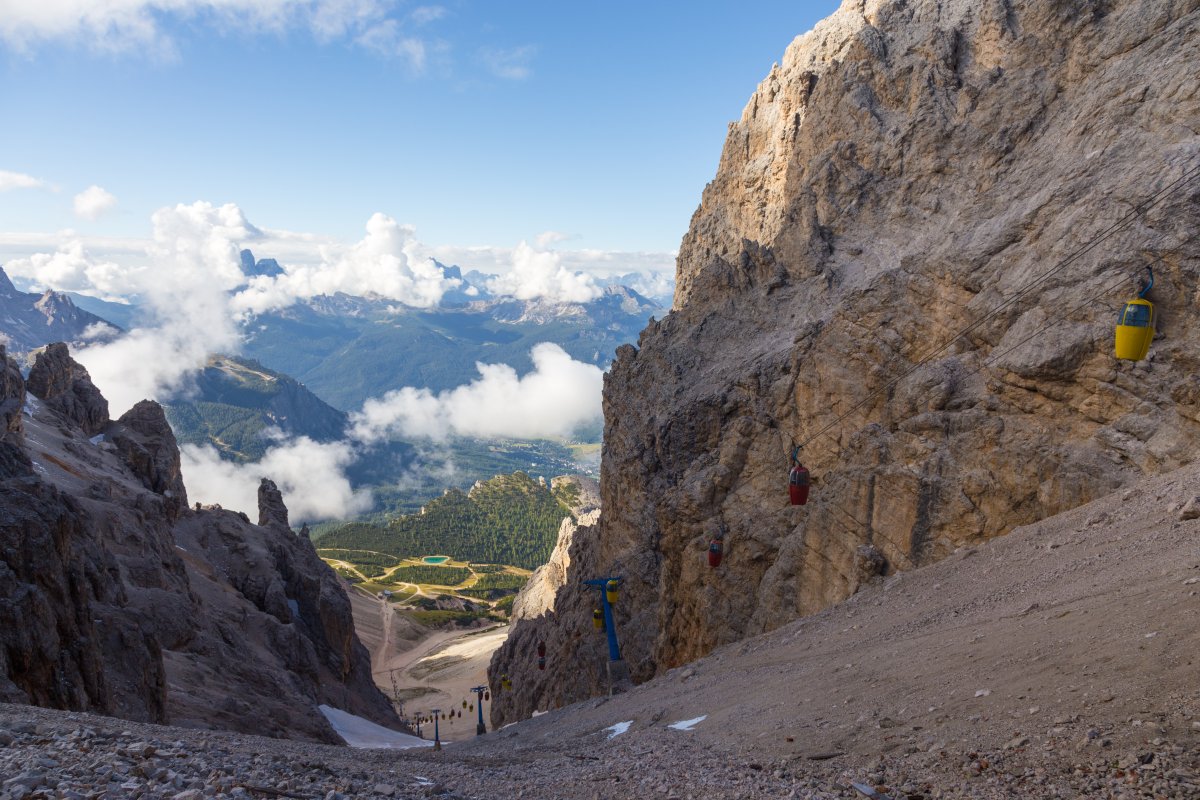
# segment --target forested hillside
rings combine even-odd
[[[177,398],[163,405],[178,442],[194,444],[214,444],[228,460],[252,461],[262,458],[272,441],[267,434],[268,429],[277,429],[286,434],[307,436],[318,441],[331,441],[342,437],[346,424],[346,415],[323,402],[291,377],[268,369],[256,361],[223,355],[212,355],[206,366],[196,377],[194,394]]]
[[[507,564],[532,570],[546,561],[555,542],[562,519],[572,515],[569,506],[578,490],[575,484],[567,483],[554,490],[522,471],[475,484],[468,494],[454,488],[427,504],[420,513],[395,517],[386,524],[352,523],[334,528],[320,537],[319,547],[374,551],[406,558],[432,554],[445,554],[462,561]]]

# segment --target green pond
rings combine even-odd
[[[451,559],[449,556],[426,556],[422,558],[422,562],[426,564],[443,564]]]

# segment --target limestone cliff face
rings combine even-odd
[[[979,540],[1096,498],[1131,480],[1189,462],[1200,444],[1200,243],[1200,180],[1163,191],[1200,163],[1200,2],[1196,0],[848,0],[833,16],[793,42],[730,128],[716,177],[707,187],[679,253],[675,308],[619,354],[605,385],[605,441],[601,485],[604,511],[590,559],[598,569],[626,575],[618,616],[624,655],[637,681],[699,656],[717,645],[765,630],[843,599],[874,571],[911,569]],[[1134,364],[1113,359],[1111,336],[1117,310],[1152,262],[1159,324],[1150,359]],[[803,508],[787,505],[789,445],[811,439],[801,455],[815,476],[811,502]],[[592,681],[591,650],[577,649],[547,691],[569,693]],[[715,571],[706,564],[705,545],[717,532],[724,535],[726,559]],[[578,618],[557,611],[555,625],[578,632],[590,625],[581,608]],[[494,664],[522,681],[528,664]]]
[[[8,433],[0,436],[0,700],[100,712],[139,720],[340,742],[316,706],[325,703],[384,724],[399,725],[393,710],[371,680],[369,656],[354,634],[349,602],[334,573],[319,559],[308,537],[292,533],[279,490],[268,480],[260,488],[259,526],[242,514],[215,508],[189,509],[174,438],[159,404],[144,400],[113,423],[85,372],[61,346],[50,346],[32,371],[28,396],[14,361],[0,365],[0,406]]]

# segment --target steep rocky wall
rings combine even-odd
[[[107,420],[107,406],[65,348],[52,346],[40,354],[31,376],[29,400],[15,363],[0,371],[0,409],[17,409],[0,441],[0,696],[2,700],[93,711],[142,720],[341,742],[316,706],[323,703],[398,728],[398,719],[371,679],[369,657],[354,633],[349,601],[331,569],[321,562],[307,536],[291,532],[279,490],[268,480],[260,488],[259,526],[242,514],[215,508],[188,508],[176,442],[160,406],[144,400],[116,421]]]
[[[706,188],[679,253],[675,309],[620,353],[605,383],[605,443],[601,484],[604,512],[591,561],[628,579],[617,613],[624,655],[637,681],[851,594],[882,558],[886,570],[911,569],[970,543],[1091,500],[1141,476],[1191,461],[1200,441],[1198,278],[1200,274],[1200,180],[1175,189],[1127,220],[1138,205],[1200,165],[1200,3],[1195,0],[854,0],[791,45],[730,128],[716,177]],[[1110,342],[1116,311],[1152,262],[1159,333],[1149,359],[1135,364],[1113,359]],[[787,505],[789,445],[810,439],[802,455],[814,475],[813,499],[804,508]],[[548,693],[584,692],[595,654],[581,646],[566,654]],[[581,609],[578,618],[559,612],[541,624],[571,632],[589,625]],[[716,571],[706,565],[705,545],[722,532],[727,555]],[[494,663],[523,681],[528,663]]]

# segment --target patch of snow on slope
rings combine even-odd
[[[341,738],[351,747],[402,749],[432,746],[433,742],[389,729],[365,719],[341,710],[322,704],[318,708]]]
[[[632,721],[626,721],[617,723],[603,730],[610,732],[607,739],[611,739],[628,731],[632,724]]]
[[[675,722],[667,726],[669,728],[679,730],[689,730],[699,723],[706,719],[707,715],[702,715],[692,719]]]

